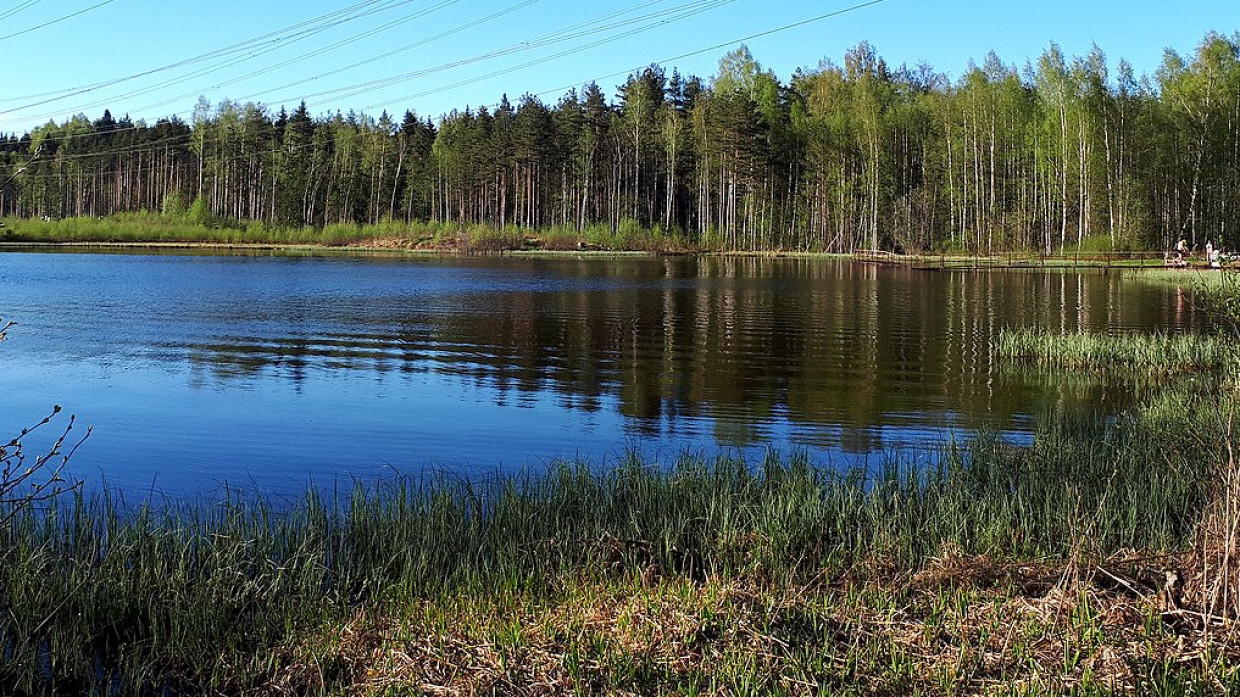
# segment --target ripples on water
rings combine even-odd
[[[1064,384],[1002,372],[989,345],[1004,326],[1039,326],[1060,330],[1121,331],[1188,326],[1196,321],[1181,297],[1098,273],[929,272],[826,260],[733,258],[417,258],[0,253],[0,316],[21,322],[1,349],[4,404],[0,426],[14,432],[59,402],[96,430],[74,461],[76,473],[132,492],[200,490],[224,482],[295,495],[311,484],[433,468],[476,473],[541,465],[556,457],[613,460],[629,447],[669,456],[687,448],[709,452],[807,449],[819,460],[856,465],[895,449],[919,448],[977,428],[997,429],[1017,438],[1031,430],[1032,416],[1049,407],[1109,408],[1123,393],[1100,383]]]

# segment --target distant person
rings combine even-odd
[[[1166,267],[1173,268],[1182,268],[1186,267],[1188,263],[1180,252],[1176,251],[1170,251],[1164,254],[1164,262]]]

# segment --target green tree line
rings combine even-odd
[[[1138,76],[1125,61],[1112,70],[1100,49],[1069,59],[1055,44],[1024,68],[1006,64],[993,53],[952,81],[928,65],[891,69],[868,43],[849,50],[839,65],[829,61],[781,80],[742,47],[721,58],[716,75],[706,80],[651,66],[629,76],[611,99],[593,82],[550,105],[531,95],[493,106],[453,111],[435,121],[407,112],[402,119],[354,113],[313,116],[303,103],[290,114],[253,103],[199,103],[190,122],[170,117],[150,125],[110,115],[47,124],[21,136],[0,136],[0,162],[8,180],[0,189],[0,215],[27,217],[103,216],[140,210],[184,213],[295,228],[344,223],[421,222],[540,229],[639,228],[705,248],[849,251],[861,249],[995,251],[1014,249],[1052,251],[1091,244],[1115,248],[1167,248],[1177,239],[1240,245],[1240,38],[1209,33],[1190,57],[1168,50],[1155,74]]]

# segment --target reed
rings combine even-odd
[[[1189,373],[1233,373],[1240,364],[1240,346],[1225,337],[1201,334],[1130,334],[1114,335],[1085,333],[1061,334],[1040,330],[1003,330],[995,342],[997,355],[1006,362],[1072,370],[1152,375],[1171,375]]]
[[[816,467],[803,456],[769,456],[759,463],[686,454],[669,463],[630,458],[609,468],[583,462],[561,463],[538,475],[500,476],[481,482],[439,478],[400,479],[374,487],[310,493],[295,505],[278,508],[258,497],[230,493],[217,500],[130,506],[117,494],[79,495],[39,512],[22,512],[0,531],[0,657],[0,693],[105,693],[112,685],[126,693],[250,693],[289,681],[329,693],[351,689],[362,674],[341,656],[364,644],[440,627],[440,656],[464,637],[483,638],[491,649],[520,661],[539,608],[619,602],[642,589],[662,588],[650,598],[672,622],[675,608],[708,607],[702,589],[748,587],[771,602],[835,577],[888,588],[894,603],[901,597],[892,579],[908,578],[941,561],[944,553],[1002,560],[1035,560],[1085,554],[1101,557],[1122,549],[1177,550],[1190,537],[1203,505],[1217,443],[1179,441],[1158,420],[1196,409],[1188,402],[1162,405],[1112,422],[1050,419],[1027,449],[985,434],[920,457],[893,455],[871,473]],[[576,664],[576,685],[599,690],[704,689],[746,679],[767,690],[788,675],[748,653],[736,637],[702,626],[697,650],[721,650],[731,658],[690,677],[625,652],[614,637],[588,641],[581,617],[570,613],[538,630],[576,652],[575,664],[564,653],[555,670]],[[811,649],[832,637],[828,619],[840,599],[820,588],[809,601],[832,607],[802,608],[805,622],[823,622],[823,630],[795,629]],[[916,663],[907,657],[885,680],[912,680]],[[296,671],[315,665],[314,680]],[[809,649],[794,660],[817,661]],[[678,607],[677,592],[694,596]]]

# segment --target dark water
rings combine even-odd
[[[1035,415],[1048,408],[1107,408],[1126,399],[1121,389],[1078,379],[1058,380],[1003,371],[989,345],[1003,327],[1031,326],[1116,332],[1192,325],[1191,309],[1175,292],[1122,281],[1113,273],[930,272],[824,260],[728,258],[422,258],[4,253],[0,255],[0,317],[20,322],[0,348],[0,433],[9,437],[59,403],[95,431],[72,461],[73,474],[133,492],[185,493],[212,489],[222,483],[280,494],[297,494],[309,486],[434,468],[473,475],[542,465],[554,458],[582,456],[611,461],[631,447],[662,458],[690,449],[716,451],[808,450],[817,460],[854,464],[896,449],[916,448],[985,426],[1021,439]]]

